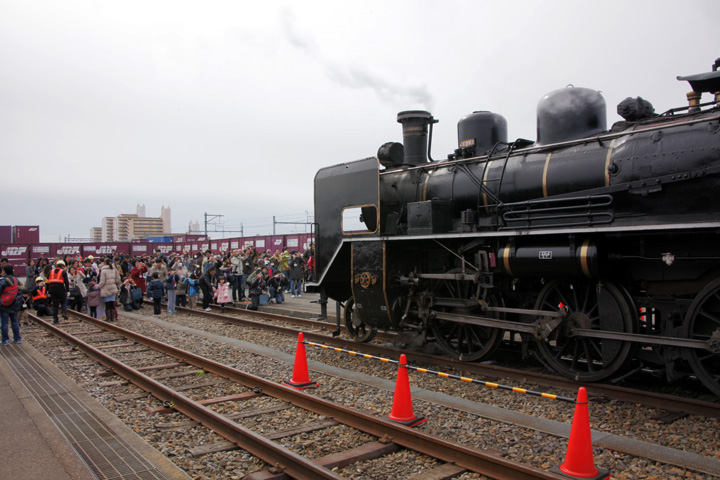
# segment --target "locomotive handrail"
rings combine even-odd
[[[665,122],[660,125],[651,126],[646,128],[634,129],[629,129],[618,132],[601,134],[596,136],[539,146],[517,149],[525,153],[533,153],[559,149],[565,147],[610,140],[640,133],[652,132],[670,127],[675,127],[686,126],[704,122],[720,120],[720,114],[717,115],[691,119],[684,121],[673,121],[670,123]],[[408,167],[403,170],[407,171],[434,167],[439,164],[446,165],[465,163],[472,161],[488,161],[493,160],[487,156],[480,156],[467,159],[447,160],[415,166]],[[394,172],[394,170],[384,170],[379,172],[381,176]]]

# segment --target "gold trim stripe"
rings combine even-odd
[[[610,173],[608,169],[611,162],[612,153],[617,139],[616,138],[611,141],[606,157],[605,168],[605,186],[610,186]]]
[[[547,185],[547,180],[549,165],[552,154],[552,152],[551,152],[547,155],[546,159],[543,172],[543,177],[542,181],[543,187],[543,195],[544,197],[548,197]]]
[[[427,201],[427,189],[429,184],[430,178],[432,175],[436,170],[437,169],[434,169],[427,172],[426,173],[426,178],[423,190],[423,201]]]
[[[583,272],[586,276],[586,277],[590,278],[590,274],[588,260],[588,253],[590,241],[588,238],[583,244],[581,248],[581,254],[580,252],[581,260],[581,265]]]
[[[510,266],[510,244],[508,243],[504,249],[502,254],[503,258],[503,262],[506,270],[511,276],[513,275]]]
[[[490,166],[490,162],[489,158],[486,165],[482,183],[485,188],[487,189],[487,180],[489,173],[491,165]],[[491,214],[488,206],[488,200],[487,195],[484,190],[482,194],[482,195],[485,208],[487,214]]]

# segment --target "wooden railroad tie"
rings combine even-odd
[[[205,399],[196,402],[202,405],[208,405],[233,401],[240,401],[252,399],[264,395],[261,393],[247,392],[245,393],[232,395],[210,399]],[[167,414],[175,412],[175,409],[171,407],[163,407],[153,407],[147,409],[147,413],[151,415],[156,415]]]
[[[307,433],[337,425],[339,422],[332,420],[325,420],[323,421],[313,422],[286,430],[273,432],[263,436],[271,440],[275,440],[303,433]],[[192,456],[197,457],[211,453],[215,453],[229,450],[238,449],[237,445],[231,442],[219,442],[191,449],[188,450]]]

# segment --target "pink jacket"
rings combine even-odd
[[[226,281],[225,283],[219,283],[216,289],[214,296],[219,304],[227,303],[231,303],[232,301],[230,294],[229,285]]]

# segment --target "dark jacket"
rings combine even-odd
[[[283,276],[273,276],[267,283],[267,287],[270,288],[280,289],[286,287],[289,283],[287,279]]]
[[[249,290],[250,295],[261,295],[266,289],[266,283],[262,278],[254,277],[249,287],[250,291]]]
[[[199,286],[203,289],[207,289],[208,291],[212,290],[213,286],[213,279],[209,272],[210,271],[206,272],[202,275],[201,276],[199,280]]]
[[[303,277],[304,266],[305,262],[302,257],[297,256],[289,261],[290,273],[290,280],[301,280]]]
[[[176,274],[168,274],[165,279],[165,286],[166,290],[177,290],[178,285],[179,281],[179,276]]]
[[[163,297],[164,291],[164,285],[162,281],[158,279],[153,279],[147,287],[147,291],[151,298],[155,299]]]

